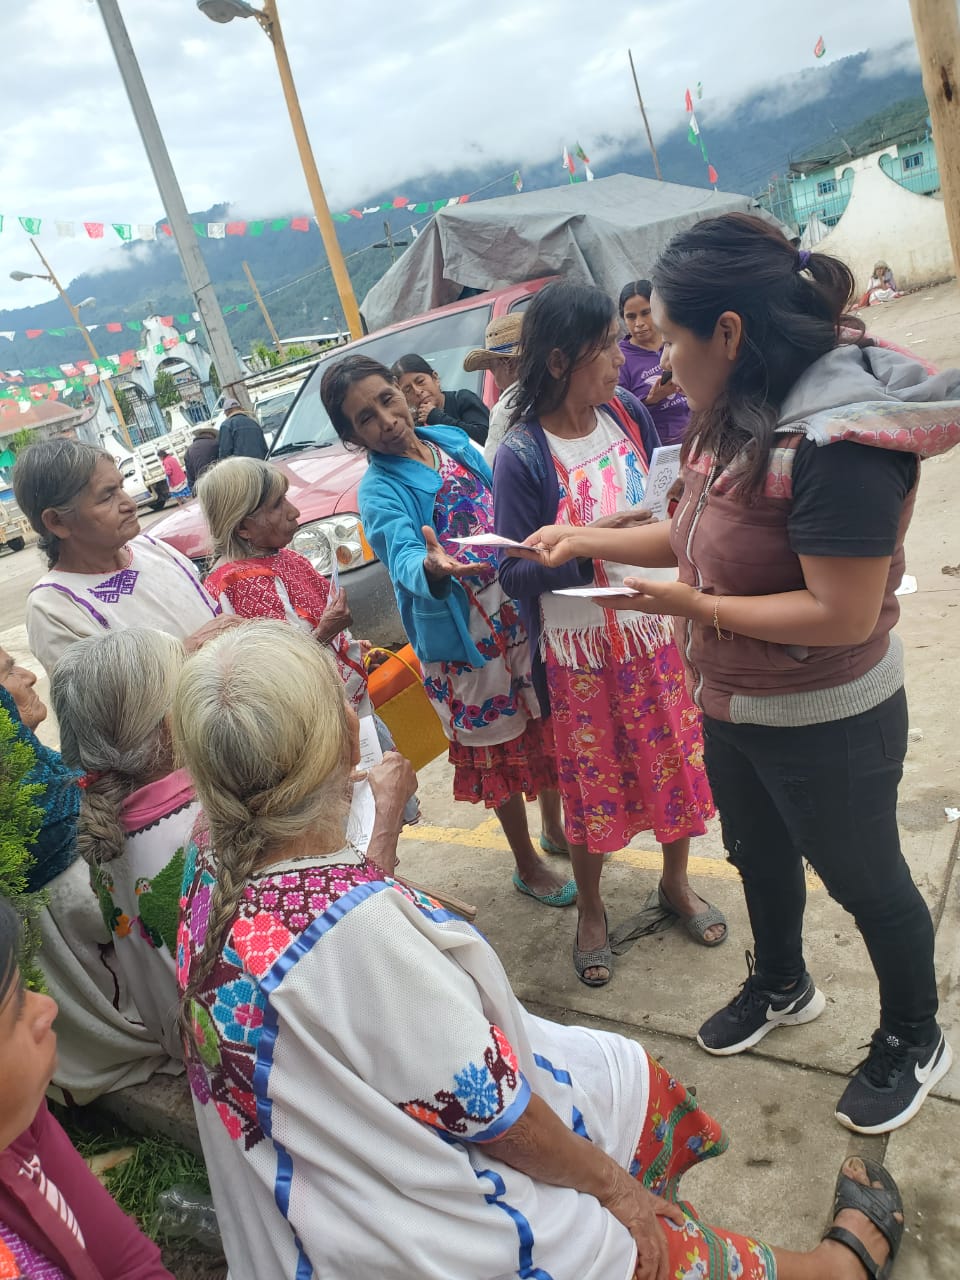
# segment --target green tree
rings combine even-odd
[[[16,456],[20,453],[29,445],[39,438],[36,429],[22,428],[5,440],[5,444]]]
[[[180,392],[175,383],[173,376],[168,370],[159,369],[154,380],[154,388],[158,406],[161,410],[179,404],[181,400]]]
[[[263,365],[268,368],[275,367],[281,363],[280,355],[275,348],[270,347],[263,341],[259,341],[254,344],[252,348],[251,355]]]
[[[38,836],[43,814],[35,801],[45,790],[43,783],[26,784],[25,779],[36,764],[35,752],[29,744],[20,740],[13,719],[5,707],[0,706],[0,893],[10,901],[22,920],[23,938],[20,966],[25,982],[33,989],[43,989],[42,976],[33,959],[39,945],[38,916],[45,903],[44,894],[26,892],[28,873],[35,860],[30,850]]]

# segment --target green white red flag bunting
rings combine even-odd
[[[89,376],[95,374],[113,375],[133,367],[152,354],[160,355],[177,347],[183,340],[192,341],[197,337],[197,330],[193,329],[184,334],[165,337],[159,342],[140,349],[130,349],[93,360],[85,359],[73,362],[28,369],[0,370],[0,397],[5,390],[25,390],[23,378],[43,378],[54,382],[64,378],[70,379],[82,375]]]
[[[59,238],[83,238],[100,241],[118,239],[122,242],[137,240],[155,240],[173,234],[168,223],[130,223],[110,221],[80,221],[21,216],[0,215],[0,233],[11,231],[18,227],[32,237],[52,232]],[[266,232],[294,231],[304,233],[316,227],[316,218],[302,215],[292,217],[246,220],[228,220],[193,224],[196,234],[202,238],[219,239],[235,236],[259,237]],[[432,213],[449,206],[467,203],[471,195],[464,194],[428,201],[413,201],[402,195],[376,205],[358,207],[332,214],[334,221],[346,222],[385,212]]]
[[[0,339],[14,340],[18,335],[32,340],[42,336],[64,337],[79,333],[80,329],[74,325],[44,329],[0,330]],[[126,330],[138,332],[144,328],[143,322],[138,321],[92,323],[85,326],[89,333],[100,330],[116,335]],[[199,313],[178,313],[180,314],[160,317],[162,324],[167,327],[190,325],[199,322]],[[230,304],[222,307],[223,314],[227,315],[243,313],[254,307],[255,303]]]

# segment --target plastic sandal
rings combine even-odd
[[[577,900],[577,889],[575,880],[571,879],[560,889],[546,894],[541,894],[532,889],[520,878],[519,873],[515,871],[512,878],[515,888],[522,893],[547,906],[562,908],[572,905]]]
[[[578,947],[577,938],[579,931],[579,918],[573,945],[573,963],[580,981],[590,987],[602,987],[612,979],[614,961],[609,939],[609,926],[605,910],[604,915],[607,938],[606,944],[600,948],[584,952]],[[603,978],[588,978],[584,975],[587,969],[603,966],[607,971],[607,976]]]
[[[563,846],[558,845],[551,841],[545,834],[541,833],[539,839],[539,843],[542,850],[549,855],[564,856],[568,856],[569,850],[565,843]]]
[[[691,937],[701,945],[708,947],[716,947],[726,941],[729,934],[729,928],[724,914],[714,905],[707,902],[708,910],[692,917],[685,917],[677,910],[665,895],[661,881],[657,890],[659,902],[662,909],[678,918],[684,926]],[[706,939],[705,934],[708,929],[717,925],[724,925],[724,932],[721,937],[711,940]]]
[[[848,1229],[833,1225],[822,1238],[842,1243],[857,1256],[872,1280],[885,1280],[891,1273],[904,1233],[904,1212],[902,1199],[896,1182],[881,1164],[863,1157],[857,1157],[862,1160],[869,1183],[880,1182],[881,1186],[864,1185],[844,1174],[842,1166],[837,1180],[833,1210],[834,1219],[841,1210],[850,1209],[861,1211],[882,1233],[890,1246],[889,1256],[882,1266],[870,1255],[862,1241]]]

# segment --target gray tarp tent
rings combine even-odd
[[[660,251],[673,235],[705,217],[733,211],[760,211],[750,197],[623,175],[441,209],[407,251],[368,293],[360,307],[369,332],[458,300],[465,290],[488,291],[553,274],[596,284],[615,297],[628,279],[646,276]]]

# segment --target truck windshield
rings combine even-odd
[[[464,373],[462,365],[466,353],[473,348],[483,346],[484,333],[491,316],[490,306],[481,306],[452,314],[435,317],[394,332],[370,336],[333,351],[312,372],[284,422],[271,453],[289,452],[312,446],[324,447],[337,441],[336,432],[320,400],[320,384],[327,365],[349,354],[363,354],[389,367],[404,354],[415,353],[421,355],[436,369],[443,387],[450,390],[468,389],[480,395],[484,372]]]

